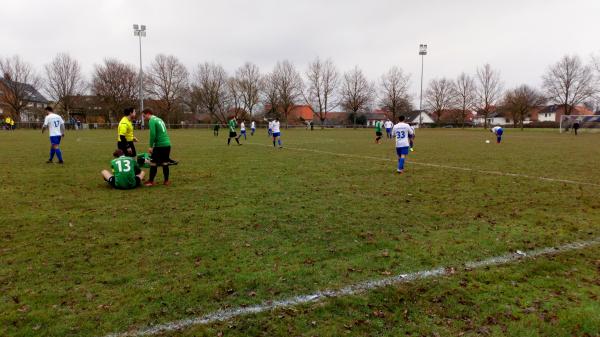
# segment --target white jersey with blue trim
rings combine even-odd
[[[393,128],[392,132],[396,140],[396,148],[403,147],[410,147],[409,139],[409,135],[414,135],[414,131],[412,127],[408,124],[403,122],[398,122]]]
[[[49,131],[49,135],[50,137],[57,136],[62,136],[62,133],[61,126],[64,125],[64,121],[61,116],[58,115],[54,113],[49,113],[45,118],[44,122],[43,127],[48,127]]]
[[[245,125],[245,123],[243,122],[241,122],[240,127],[240,131],[244,131],[246,130]]]
[[[498,134],[498,131],[503,129],[501,128],[503,127],[497,126],[492,128],[492,132],[495,134]]]
[[[278,121],[273,121],[272,128],[272,132],[275,133],[279,133],[280,131],[280,122]]]
[[[251,129],[255,129],[256,127],[256,125],[254,121],[252,121],[251,124]]]

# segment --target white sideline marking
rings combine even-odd
[[[353,295],[380,288],[435,277],[453,275],[454,269],[443,267],[438,268],[397,275],[377,280],[366,281],[335,290],[325,290],[306,295],[302,295],[277,301],[269,301],[253,306],[219,310],[204,316],[189,318],[147,327],[126,332],[109,334],[104,337],[119,337],[148,336],[177,331],[194,326],[203,325],[224,321],[241,316],[260,313],[309,303],[318,302],[328,298],[334,298]],[[478,261],[473,261],[464,263],[465,268],[471,269],[508,264],[512,262],[544,255],[555,254],[581,249],[600,244],[600,236],[596,239],[565,244],[557,247],[549,247],[527,251],[519,251]]]
[[[426,163],[413,161],[407,161],[411,164],[438,168],[442,168],[455,170],[475,172],[486,174],[533,179],[554,182],[560,182],[570,184],[588,186],[600,187],[600,184],[578,181],[564,179],[535,176],[531,176],[523,174],[513,173],[509,173],[498,171],[494,171],[475,169],[471,168],[437,164]],[[318,150],[301,148],[288,147],[284,147],[285,149],[309,152],[339,156],[354,158],[378,160],[383,161],[390,161],[395,162],[395,159],[349,154]],[[245,144],[271,147],[268,145],[249,142]]]

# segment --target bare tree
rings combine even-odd
[[[278,92],[277,87],[276,79],[273,73],[270,73],[265,75],[262,79],[263,87],[262,86],[263,105],[268,109],[267,113],[271,115],[275,115],[279,114],[278,109],[280,104]]]
[[[476,98],[476,93],[475,82],[473,78],[467,74],[463,72],[457,78],[453,86],[455,99],[457,106],[460,108],[459,121],[464,129],[465,122],[467,115],[471,109],[475,106]]]
[[[253,119],[254,110],[260,102],[260,94],[263,84],[259,68],[255,64],[247,62],[236,71],[236,79],[242,103],[243,109],[248,113],[251,120]]]
[[[550,67],[543,79],[543,86],[550,99],[556,103],[564,105],[566,115],[570,115],[574,107],[584,102],[593,98],[598,92],[596,79],[594,76],[592,67],[588,65],[584,65],[578,56],[564,56],[559,62]]]
[[[245,112],[243,101],[242,92],[240,84],[235,77],[230,77],[227,81],[227,94],[226,105],[228,111],[233,111],[236,117],[245,118],[246,110]]]
[[[406,111],[407,107],[410,109],[410,98],[408,92],[410,84],[410,76],[406,74],[399,68],[394,66],[385,74],[381,77],[381,107],[392,114],[392,119],[395,123],[397,116],[401,115],[400,114],[409,112],[411,111]]]
[[[426,104],[436,118],[436,123],[440,123],[441,116],[444,110],[452,109],[455,102],[454,101],[454,86],[451,80],[444,78],[439,79],[435,79],[431,81],[426,91],[425,96]]]
[[[505,94],[504,101],[504,109],[512,116],[514,127],[520,126],[523,130],[524,121],[529,115],[532,109],[546,103],[546,100],[543,95],[533,88],[527,85],[522,85],[514,89],[510,90]]]
[[[330,110],[335,108],[338,104],[335,99],[336,93],[339,83],[339,72],[330,58],[323,62],[318,58],[309,64],[306,74],[308,80],[306,100],[308,104],[312,106],[321,123],[321,128],[327,118],[327,114]]]
[[[46,90],[52,99],[69,115],[75,99],[75,95],[81,95],[85,90],[86,85],[81,72],[81,68],[78,61],[72,58],[69,54],[59,52],[51,62],[45,66],[46,78]]]
[[[344,74],[341,89],[341,104],[347,111],[351,111],[353,115],[353,122],[355,128],[356,126],[356,119],[358,112],[367,111],[374,98],[375,94],[374,85],[366,79],[361,69],[356,66],[355,68]]]
[[[158,101],[158,106],[159,111],[167,121],[169,123],[177,122],[177,118],[176,114],[181,110],[182,104],[189,88],[189,74],[185,66],[174,56],[170,55],[158,54],[147,69],[145,79],[145,89],[150,95],[150,97]]]
[[[106,109],[105,119],[109,123],[113,122],[113,116],[117,116],[124,108],[134,105],[138,94],[138,76],[134,66],[122,62],[115,59],[105,59],[103,65],[96,65],[94,71],[92,81],[92,93],[99,97]]]
[[[209,113],[212,119],[220,123],[227,124],[227,110],[226,106],[227,94],[227,83],[228,77],[226,72],[222,66],[211,63],[205,63],[199,65],[194,75],[194,80],[192,84],[192,99],[201,111]]]
[[[304,84],[300,75],[293,64],[286,60],[285,61],[276,63],[273,73],[273,79],[277,89],[279,106],[286,122],[286,128],[288,127],[289,123],[288,117],[290,112],[300,99],[302,97]]]
[[[477,69],[476,82],[476,100],[477,110],[483,113],[484,117],[484,128],[488,127],[487,123],[489,115],[494,107],[497,105],[502,96],[502,85],[499,72],[493,69],[490,64],[486,64],[482,67]]]
[[[30,102],[31,97],[30,88],[39,89],[41,84],[41,79],[35,72],[32,66],[28,63],[24,61],[18,55],[8,58],[0,58],[0,71],[4,79],[0,79],[3,90],[0,90],[0,105],[5,106],[9,114],[16,120],[20,120],[21,112],[27,107]]]

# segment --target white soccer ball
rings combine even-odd
[[[490,140],[488,140],[484,141],[488,144],[490,143]]]

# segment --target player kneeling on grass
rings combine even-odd
[[[410,137],[414,135],[414,131],[412,127],[405,122],[405,116],[400,116],[399,121],[393,128],[392,132],[396,139],[396,152],[398,156],[398,165],[397,172],[401,174],[404,172],[405,157],[408,155],[410,147]]]
[[[117,149],[112,155],[116,158],[111,161],[112,173],[107,170],[102,170],[101,173],[105,181],[114,188],[123,190],[136,188],[136,187],[140,186],[144,176],[144,172],[140,170],[137,162],[133,158],[125,156],[123,151],[121,149]]]
[[[153,115],[152,109],[145,109],[143,112],[144,117],[148,122],[148,128],[150,132],[149,139],[149,143],[150,147],[148,151],[150,154],[150,172],[149,181],[144,184],[146,186],[155,186],[154,179],[156,177],[158,166],[163,166],[164,185],[170,185],[169,174],[169,165],[176,165],[177,161],[172,160],[170,157],[171,144],[164,121],[158,117]]]
[[[503,132],[503,128],[499,126],[496,126],[489,130],[496,135],[497,139],[497,144],[500,144],[502,139]]]

